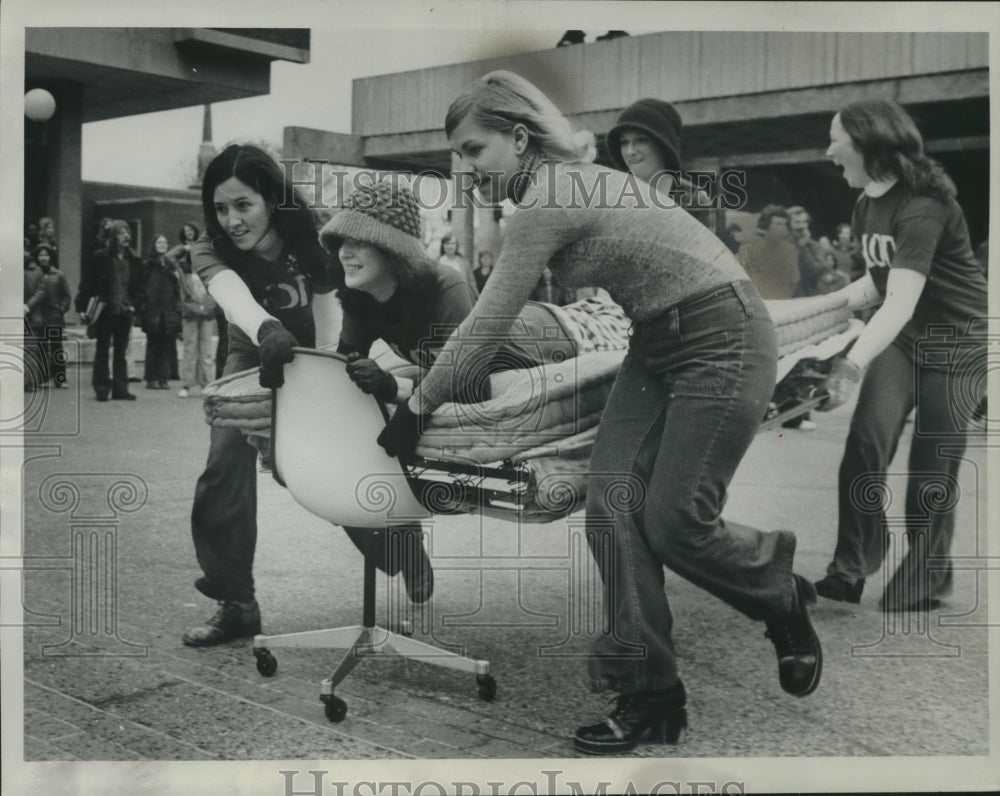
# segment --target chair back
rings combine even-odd
[[[285,384],[274,393],[272,426],[273,476],[289,490],[297,502],[311,512],[341,526],[380,528],[390,524],[419,520],[430,516],[414,496],[402,466],[396,458],[388,456],[375,440],[388,419],[386,411],[376,399],[363,393],[350,379],[346,371],[346,358],[333,352],[296,348],[294,360],[284,367]]]

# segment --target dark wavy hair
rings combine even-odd
[[[437,305],[440,289],[438,280],[439,266],[426,256],[415,260],[405,258],[397,253],[381,247],[375,246],[384,256],[397,277],[398,285],[394,295],[387,302],[380,304],[369,292],[341,287],[338,291],[338,297],[344,312],[365,319],[371,319],[383,325],[429,329],[434,322],[433,310]],[[342,285],[343,279],[343,268],[337,256],[335,270]]]
[[[156,252],[155,246],[158,239],[162,238],[166,243],[169,251],[170,244],[168,236],[162,233],[156,233],[152,238],[150,242],[147,262],[152,261],[159,261],[166,258],[166,252],[162,255]]]
[[[839,111],[841,124],[863,157],[865,169],[870,177],[877,180],[898,179],[912,194],[929,196],[945,202],[955,198],[957,192],[954,184],[939,163],[925,155],[923,139],[913,120],[902,107],[892,101],[876,99],[851,103]]]
[[[772,219],[776,217],[785,219],[786,221],[790,221],[790,214],[783,206],[772,204],[764,207],[759,214],[757,222],[757,228],[762,231],[766,231],[770,228]]]
[[[315,217],[300,193],[287,178],[277,163],[261,148],[247,144],[231,144],[212,160],[206,169],[202,185],[202,201],[206,232],[221,255],[227,258],[238,258],[241,254],[220,225],[215,211],[214,194],[219,185],[233,177],[259,193],[272,208],[271,224],[285,245],[294,253],[304,272],[316,278],[326,273],[329,267],[328,257],[320,245]]]
[[[194,239],[197,240],[200,235],[200,229],[197,224],[192,221],[188,221],[183,224],[179,231],[179,241],[183,244],[188,242],[185,237],[185,228],[188,227],[192,228],[194,232]],[[213,203],[213,214],[214,212],[214,201]]]

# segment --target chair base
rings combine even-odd
[[[346,703],[334,694],[334,690],[365,657],[381,656],[418,660],[426,663],[476,675],[479,697],[485,701],[492,700],[496,692],[496,682],[489,672],[489,661],[470,658],[409,637],[412,630],[409,622],[402,622],[398,633],[375,624],[375,587],[376,569],[372,553],[381,542],[381,531],[373,531],[364,564],[363,624],[274,635],[255,634],[253,641],[253,651],[259,673],[268,678],[277,671],[277,661],[269,648],[302,648],[346,650],[330,677],[322,680],[320,698],[324,702],[327,719],[336,722],[343,720],[347,711]]]

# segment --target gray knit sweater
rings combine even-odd
[[[592,164],[543,164],[521,201],[521,207],[511,217],[497,263],[473,311],[458,328],[423,381],[412,404],[426,414],[452,398],[453,374],[476,370],[476,362],[488,361],[547,266],[563,286],[603,287],[634,322],[649,321],[680,301],[720,285],[749,278],[727,247],[691,215],[677,207],[659,207],[651,201],[648,186],[627,174]]]

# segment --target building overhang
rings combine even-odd
[[[29,28],[25,30],[26,87],[56,85],[69,81],[83,86],[82,122],[87,122],[261,95],[270,92],[270,63],[278,59],[304,64],[309,58],[309,30],[286,30],[286,40],[270,41],[265,30],[249,29],[244,34],[228,29],[162,28]]]
[[[762,165],[769,163],[823,159],[830,123],[835,110],[858,99],[877,98],[891,99],[908,107],[931,150],[946,147],[949,140],[961,140],[970,145],[989,142],[989,77],[987,68],[947,73],[906,77],[676,102],[675,106],[685,122],[682,139],[685,166],[691,168]],[[451,175],[451,151],[443,129],[363,136],[363,158],[366,165],[410,171],[431,170]],[[592,130],[598,139],[602,162],[608,162],[602,144],[622,108],[567,115],[576,128]]]

